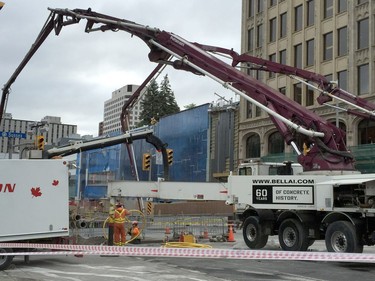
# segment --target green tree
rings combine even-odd
[[[142,120],[139,124],[139,126],[148,125],[151,123],[151,118],[155,118],[156,120],[159,106],[159,103],[158,105],[160,93],[159,95],[159,87],[156,81],[152,80],[147,88],[144,98],[141,102],[142,110],[140,114],[140,119]]]
[[[184,106],[185,109],[191,109],[196,107],[197,105],[195,103],[191,103],[189,104]]]
[[[171,88],[169,81],[168,75],[166,74],[161,82],[160,87],[160,93],[164,102],[161,108],[161,116],[159,117],[176,113],[180,111],[180,109],[175,99],[174,93]]]
[[[141,121],[139,125],[141,126],[146,125],[150,125],[152,120],[158,121],[161,117],[179,112],[180,110],[175,99],[175,97],[169,82],[168,75],[165,75],[160,85],[160,88],[155,79],[151,81],[148,87],[144,99],[140,102],[143,109],[140,115]]]

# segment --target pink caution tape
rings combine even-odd
[[[201,248],[179,248],[137,247],[127,246],[123,247],[113,246],[83,245],[55,244],[10,243],[0,243],[0,248],[15,248],[42,249],[47,251],[20,252],[6,253],[0,253],[0,256],[11,255],[111,255],[128,256],[151,257],[173,257],[206,258],[240,259],[259,260],[292,260],[315,261],[350,262],[375,263],[375,254],[353,253],[316,252],[271,251],[267,250],[245,250],[223,249]]]

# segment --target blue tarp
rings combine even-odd
[[[168,149],[173,149],[174,159],[173,164],[169,167],[170,181],[176,181],[202,182],[207,181],[207,143],[209,127],[209,121],[208,112],[209,104],[205,104],[182,112],[161,118],[154,128],[154,134],[166,144]],[[104,175],[109,172],[114,176],[113,180],[131,180],[136,179],[132,173],[127,149],[125,144],[121,144],[105,148],[82,152],[80,165],[81,191],[84,198],[98,198],[103,197],[106,192],[106,182],[103,182]],[[159,177],[163,177],[163,165],[156,165],[155,159],[156,152],[155,148],[144,140],[135,140],[133,146],[140,180],[151,180],[155,181]],[[142,171],[142,157],[145,152],[153,154],[152,161],[151,174],[147,171]],[[94,184],[103,184],[103,186],[86,186],[91,182],[84,182],[93,175],[99,175],[95,178],[100,181]]]
[[[84,198],[95,199],[105,198],[107,195],[107,186],[105,185],[91,186],[87,185],[84,189],[83,196]]]

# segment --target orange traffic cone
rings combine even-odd
[[[165,230],[165,234],[171,234],[170,228],[167,226]]]
[[[235,242],[233,228],[232,224],[230,224],[229,227],[229,231],[228,238],[227,242]]]
[[[203,236],[204,239],[208,239],[209,238],[208,233],[207,227],[204,231]]]

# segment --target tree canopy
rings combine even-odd
[[[140,114],[141,121],[139,125],[141,126],[145,125],[149,125],[153,122],[158,121],[161,117],[179,112],[180,110],[175,99],[174,93],[171,88],[169,81],[168,75],[166,74],[160,84],[160,87],[155,80],[152,80],[149,85],[143,100],[141,101],[142,111]]]

